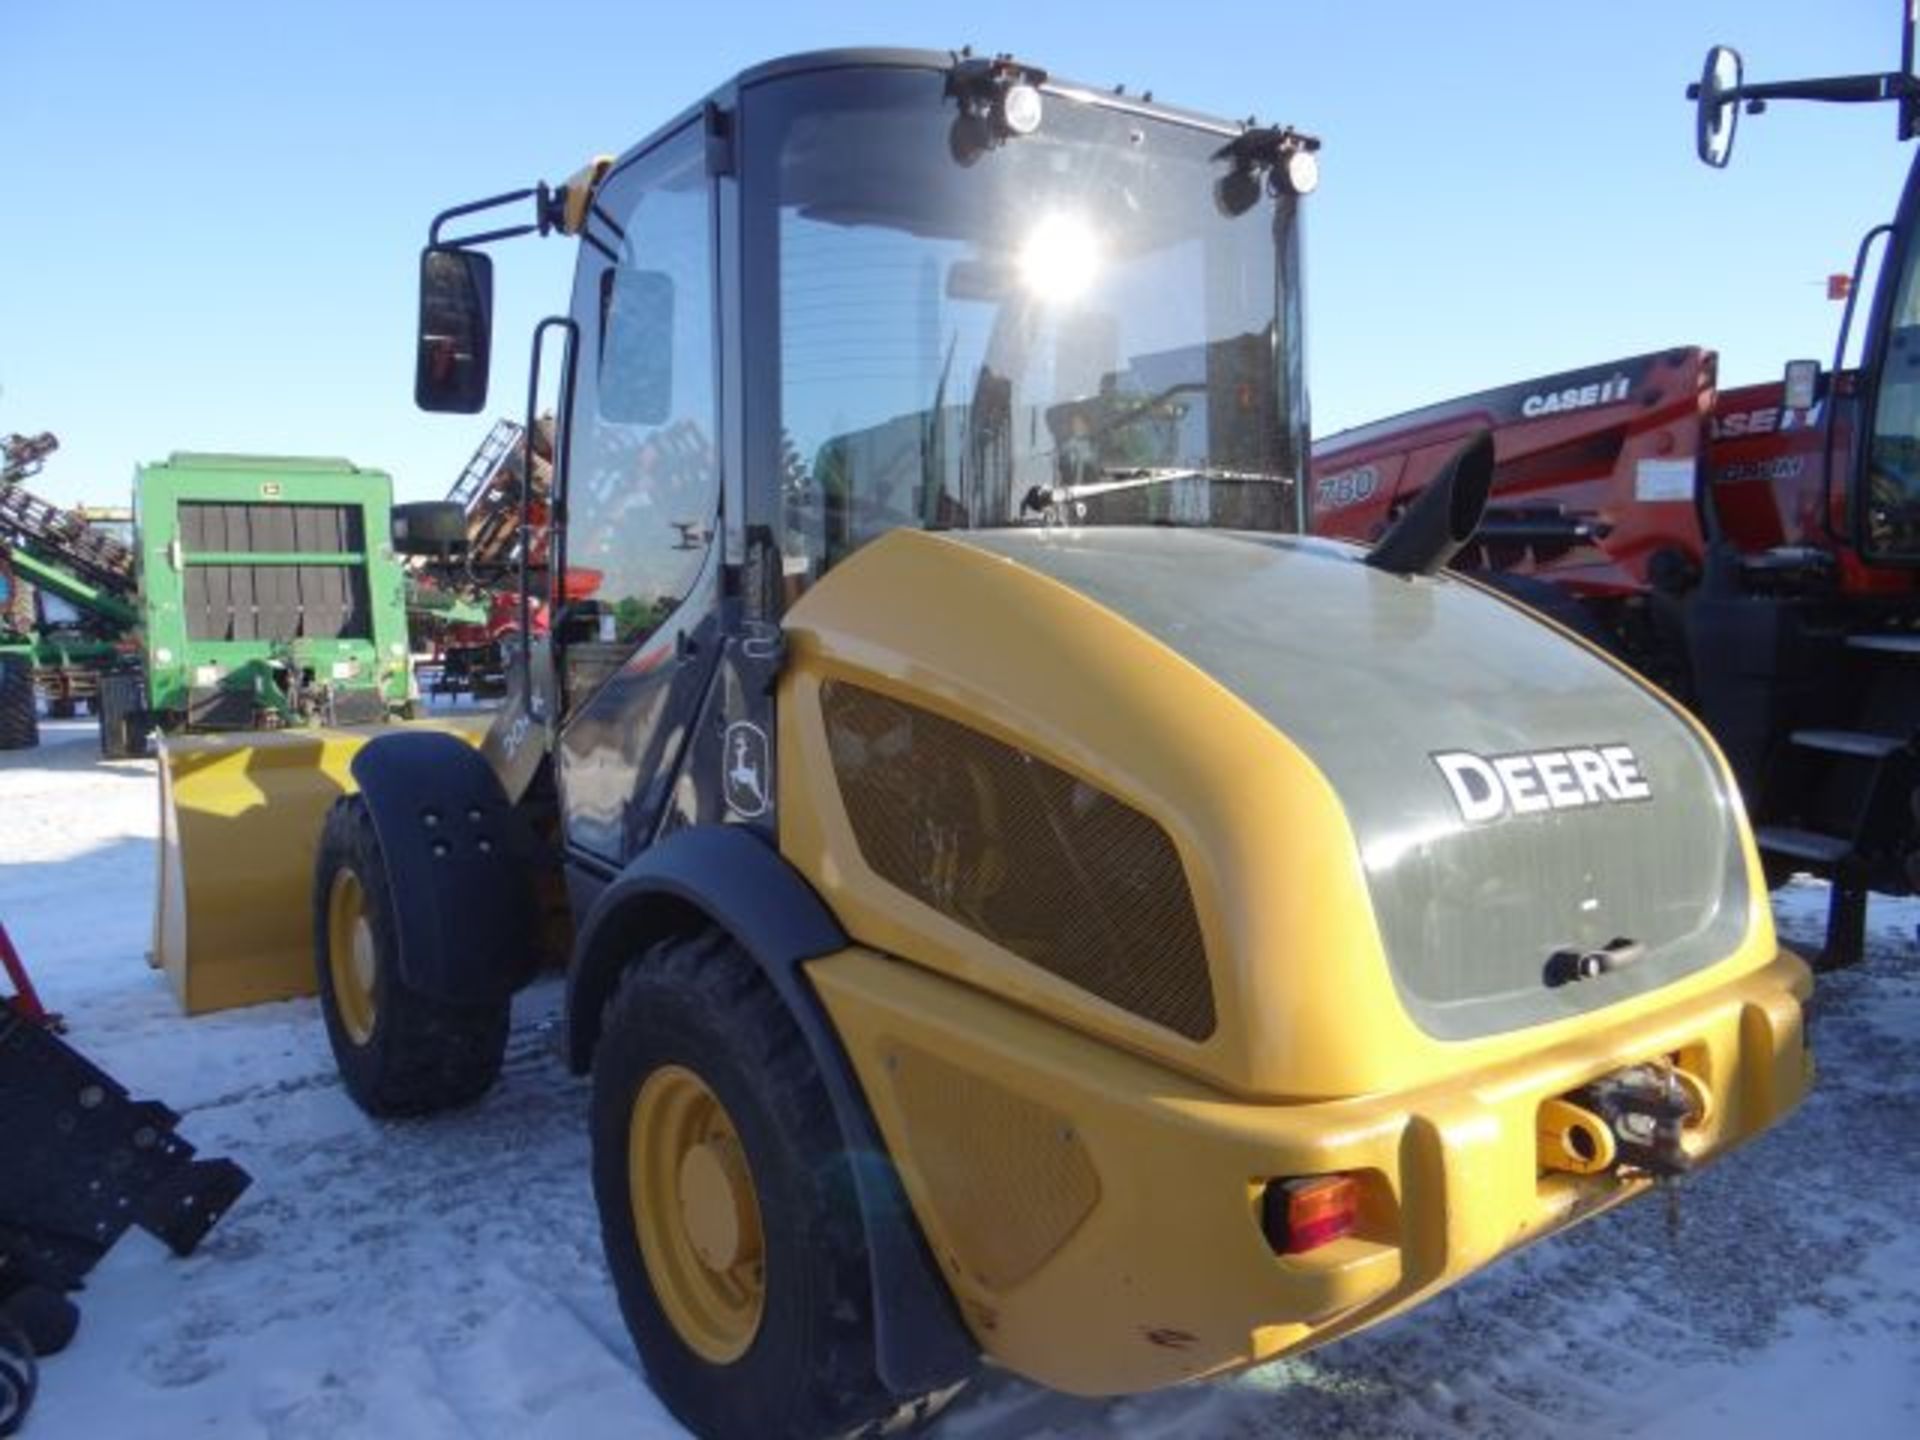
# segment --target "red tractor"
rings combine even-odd
[[[1892,224],[1875,227],[1862,243],[1848,295],[1855,296],[1874,245],[1884,237],[1859,370],[1840,370],[1855,309],[1849,297],[1831,370],[1793,361],[1780,382],[1720,390],[1712,351],[1685,346],[1453,399],[1328,437],[1313,449],[1312,526],[1318,533],[1364,541],[1377,537],[1420,492],[1466,434],[1491,430],[1497,465],[1493,496],[1473,545],[1454,562],[1655,678],[1702,717],[1739,775],[1765,861],[1776,880],[1801,870],[1832,880],[1825,963],[1838,966],[1860,958],[1868,891],[1902,894],[1920,889],[1920,245],[1915,242],[1920,166],[1913,168]],[[1906,9],[1900,72],[1746,85],[1737,53],[1716,46],[1695,87],[1700,158],[1724,166],[1740,109],[1757,114],[1773,99],[1893,103],[1903,141],[1920,133],[1920,84],[1913,75],[1914,20]]]

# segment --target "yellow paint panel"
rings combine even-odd
[[[789,656],[779,698],[781,852],[814,884],[855,941],[923,965],[1243,1096],[1298,1100],[1401,1090],[1519,1057],[1698,996],[1771,964],[1777,949],[1751,839],[1743,836],[1751,884],[1745,939],[1721,960],[1658,990],[1585,1014],[1468,1041],[1439,1041],[1415,1025],[1393,986],[1357,844],[1333,786],[1298,747],[1210,675],[1113,612],[1030,568],[933,533],[897,530],[862,547],[811,588],[788,613]],[[1166,831],[1181,856],[1206,948],[1219,1024],[1198,1043],[1116,1007],[1003,949],[879,877],[862,857],[839,790],[819,690],[829,680],[845,680],[965,724],[1087,781],[1150,817]]]
[[[314,993],[311,886],[320,830],[333,800],[355,789],[349,766],[358,748],[393,726],[171,737],[160,740],[160,846],[152,961],[167,972],[184,1011],[194,1014]],[[469,723],[416,722],[478,742],[483,731]]]
[[[918,966],[857,948],[810,963],[806,969],[848,1051],[924,1232],[979,1345],[998,1362],[1047,1386],[1085,1395],[1134,1392],[1233,1369],[1339,1337],[1417,1303],[1519,1246],[1641,1193],[1645,1180],[1547,1173],[1537,1137],[1542,1106],[1595,1078],[1629,1065],[1682,1053],[1699,1074],[1740,1078],[1685,1141],[1696,1162],[1705,1162],[1767,1128],[1801,1100],[1811,1077],[1795,992],[1806,968],[1784,952],[1755,972],[1722,980],[1708,992],[1430,1085],[1345,1100],[1294,1104],[1242,1100]],[[936,1126],[915,1111],[913,1057],[929,1056],[1033,1110],[1057,1116],[1099,1181],[1093,1204],[1036,1268],[1011,1280],[972,1263],[995,1216],[976,1199],[958,1217],[943,1185],[997,1142],[963,1115]],[[1267,1179],[1356,1172],[1364,1192],[1358,1233],[1303,1255],[1275,1256],[1258,1228],[1258,1197]],[[1038,1205],[1065,1213],[1081,1199],[1072,1171],[1035,1161],[1001,1219],[1016,1226]]]

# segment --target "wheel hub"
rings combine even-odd
[[[758,1228],[750,1177],[736,1143],[711,1138],[688,1150],[681,1162],[678,1188],[683,1223],[697,1255],[711,1269],[721,1272],[758,1257]]]
[[[731,1116],[706,1081],[685,1066],[663,1065],[650,1074],[635,1097],[629,1125],[628,1184],[635,1233],[654,1296],[680,1339],[701,1358],[716,1364],[731,1363],[746,1352],[758,1332],[765,1307],[766,1288],[760,1208],[752,1172]]]

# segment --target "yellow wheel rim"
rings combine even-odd
[[[682,1341],[701,1358],[716,1364],[729,1364],[747,1351],[757,1333],[765,1308],[764,1238],[753,1176],[732,1119],[713,1091],[693,1071],[675,1064],[651,1072],[635,1099],[630,1118],[628,1144],[629,1196],[635,1230],[654,1295]]]
[[[346,1034],[357,1047],[367,1044],[373,1033],[377,1016],[375,985],[377,962],[374,940],[365,905],[365,892],[355,872],[345,867],[335,872],[328,898],[328,962],[335,1007]]]

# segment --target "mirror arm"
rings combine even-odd
[[[1910,75],[1888,72],[1790,81],[1744,84],[1721,91],[1719,99],[1751,108],[1755,102],[1788,99],[1800,99],[1842,103],[1868,103],[1910,97],[1920,93],[1920,82]],[[1696,83],[1688,86],[1688,99],[1698,99],[1701,87]]]
[[[560,226],[562,218],[561,192],[556,192],[543,181],[532,186],[452,207],[436,215],[430,226],[429,247],[464,247],[535,233],[544,236]],[[442,240],[442,229],[448,222],[462,217],[519,203],[529,199],[534,201],[534,219],[530,222],[448,240]]]
[[[441,242],[441,229],[451,220],[471,214],[516,203],[537,196],[537,187],[528,187],[452,207],[436,215],[430,226],[429,247],[448,243],[458,244],[467,242]]]
[[[452,240],[434,242],[448,248],[468,249],[494,241],[513,238],[537,232],[542,227],[529,223],[458,237]]]

